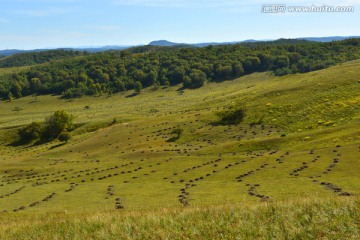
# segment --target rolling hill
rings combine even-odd
[[[233,80],[220,83],[208,83],[202,88],[177,91],[180,86],[162,87],[155,91],[150,87],[135,96],[132,91],[67,100],[49,95],[33,97],[29,96],[1,103],[0,124],[0,217],[4,222],[0,228],[0,237],[37,238],[86,238],[90,236],[97,238],[121,237],[138,239],[181,238],[197,238],[205,234],[209,238],[241,236],[245,238],[317,238],[321,237],[355,239],[359,237],[359,218],[360,100],[360,61],[356,60],[314,72],[277,77],[269,72],[253,73]],[[57,110],[65,110],[74,115],[77,128],[71,132],[72,139],[66,144],[56,141],[42,144],[16,145],[18,129],[32,122],[44,120]],[[241,124],[219,125],[217,114],[233,107],[243,109],[246,116]],[[174,141],[174,132],[181,128],[181,134]]]
[[[259,40],[250,39],[241,41],[223,42],[215,42],[193,43],[180,43],[172,42],[165,40],[159,40],[150,42],[148,45],[157,46],[165,46],[170,47],[179,46],[183,46],[204,47],[212,45],[214,46],[219,45],[230,45],[244,43],[252,43],[275,42],[279,40]],[[330,37],[306,37],[291,39],[287,39],[289,40],[293,40],[294,42],[303,40],[307,41],[318,42],[326,42],[341,41],[346,39],[355,38],[360,38],[360,36],[334,36]]]

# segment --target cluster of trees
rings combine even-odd
[[[100,53],[58,61],[53,61],[39,66],[35,66],[25,71],[5,76],[0,81],[0,95],[5,98],[14,97],[19,97],[32,94],[59,94],[66,98],[80,97],[84,95],[119,92],[134,89],[138,93],[143,88],[152,86],[156,88],[160,86],[166,86],[182,84],[184,88],[197,88],[203,86],[206,81],[219,82],[232,79],[255,72],[272,71],[277,75],[283,75],[293,73],[302,73],[325,68],[334,64],[360,58],[360,39],[351,39],[342,41],[327,43],[320,43],[301,41],[242,44],[218,46],[210,46],[203,48],[169,48],[148,46],[122,51],[115,51]]]
[[[64,111],[56,111],[53,115],[48,118],[43,122],[33,122],[27,126],[23,128],[19,129],[18,133],[20,138],[20,142],[25,143],[42,140],[45,141],[50,141],[58,138],[61,141],[67,142],[71,137],[69,133],[73,128],[73,122],[74,116],[71,115]]]

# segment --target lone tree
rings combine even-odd
[[[62,110],[61,111],[57,111],[51,116],[47,119],[45,121],[44,137],[48,139],[55,139],[63,132],[65,132],[69,130],[73,127],[73,122],[74,116]]]

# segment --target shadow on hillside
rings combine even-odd
[[[64,143],[60,143],[56,145],[50,147],[49,150],[51,150],[62,146],[66,144],[66,142],[62,142]]]
[[[45,144],[49,142],[49,140],[39,139],[41,140],[33,141],[17,140],[14,141],[8,144],[6,145],[8,146],[13,147],[26,146],[26,144],[28,148],[41,145]]]
[[[186,90],[186,88],[182,86],[182,87],[179,88],[175,91],[179,91],[178,92]]]
[[[28,142],[17,140],[15,141],[14,141],[6,145],[6,146],[11,147],[16,147],[23,146],[28,144]]]
[[[166,142],[176,142],[176,140],[180,139],[178,138],[180,137],[176,136],[174,137],[173,137],[167,140]]]
[[[212,126],[214,127],[221,126],[232,126],[242,124],[237,122],[226,121],[216,120],[217,121],[213,121],[208,124]]]
[[[135,93],[137,92],[133,93],[129,95],[125,96],[125,98],[131,98],[136,96],[140,94],[139,93]]]

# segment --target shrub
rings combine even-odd
[[[222,124],[227,125],[238,124],[243,121],[243,120],[245,116],[245,110],[238,107],[235,107],[233,106],[228,109],[220,112],[217,112],[216,114],[219,118],[219,123]]]
[[[181,128],[176,128],[178,129],[175,129],[170,133],[173,134],[177,135],[177,138],[181,138],[180,137],[183,131]]]
[[[71,138],[71,135],[67,132],[62,132],[58,137],[58,139],[62,142],[66,142],[67,144],[68,140],[72,139]]]
[[[179,128],[175,129],[170,133],[172,134],[176,135],[175,136],[169,139],[168,142],[174,142],[180,138],[183,132],[183,129]]]
[[[41,137],[44,128],[43,124],[44,123],[34,122],[29,125],[19,130],[18,133],[20,137],[20,141],[27,142],[28,142],[39,139]]]

